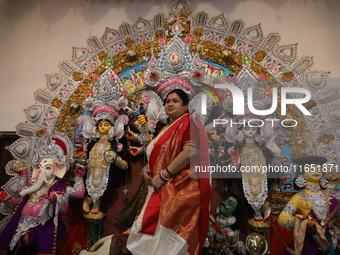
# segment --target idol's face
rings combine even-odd
[[[237,200],[233,197],[228,197],[228,199],[227,199],[220,204],[219,209],[220,214],[224,215],[225,216],[231,216],[234,211],[236,208],[238,204]]]
[[[112,126],[113,125],[109,122],[104,120],[100,121],[99,120],[98,126],[98,130],[100,134],[100,135],[104,136],[102,135],[107,135],[110,130],[110,129]]]
[[[48,181],[55,179],[55,163],[53,159],[51,158],[46,158],[42,160],[38,166],[39,172],[41,172],[45,173],[46,179]]]
[[[256,127],[252,127],[246,126],[248,127],[244,127],[242,130],[242,132],[244,136],[244,138],[249,139],[254,138],[257,134],[257,129]]]
[[[310,165],[306,164],[304,167],[304,177],[307,182],[318,183],[322,177],[322,167],[319,165]]]

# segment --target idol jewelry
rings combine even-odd
[[[315,193],[316,192],[317,192],[321,189],[320,185],[311,185],[307,184],[305,187],[305,189],[306,189]]]
[[[320,186],[324,189],[326,189],[328,185],[328,180],[326,178],[322,177],[320,180]]]
[[[302,177],[304,176],[300,175],[294,180],[296,181],[294,181],[297,187],[302,188],[306,186],[306,180]]]

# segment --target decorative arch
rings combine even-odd
[[[130,104],[136,101],[143,92],[156,90],[148,85],[140,73],[149,68],[153,58],[160,59],[162,48],[158,41],[162,37],[167,43],[174,39],[173,27],[178,21],[182,28],[182,33],[178,36],[183,44],[187,36],[191,37],[189,48],[190,60],[197,55],[206,65],[201,68],[205,76],[204,83],[209,86],[199,86],[200,92],[204,91],[210,95],[217,93],[224,97],[226,90],[213,90],[214,84],[229,82],[232,76],[237,78],[236,85],[245,91],[248,86],[256,87],[262,91],[286,87],[300,87],[311,91],[312,99],[305,106],[313,115],[305,117],[295,106],[289,106],[287,116],[281,116],[279,105],[274,117],[280,119],[294,119],[300,124],[294,128],[284,128],[278,124],[275,130],[277,139],[281,139],[284,164],[292,163],[293,158],[309,155],[318,155],[326,157],[329,164],[339,165],[340,161],[340,107],[337,101],[340,96],[339,88],[325,88],[331,73],[325,71],[312,69],[314,62],[313,56],[298,56],[298,43],[279,45],[281,37],[278,33],[265,34],[260,24],[248,26],[241,20],[228,21],[223,14],[211,18],[203,11],[192,17],[190,7],[184,0],[179,0],[170,6],[170,15],[156,14],[151,21],[140,17],[134,24],[123,23],[115,28],[107,27],[101,36],[90,36],[86,41],[86,47],[73,47],[71,60],[60,60],[58,73],[46,75],[46,86],[33,94],[37,102],[24,110],[27,119],[17,125],[16,131],[20,138],[7,148],[17,161],[28,161],[33,157],[34,138],[40,131],[57,131],[67,135],[73,142],[77,133],[78,119],[83,113],[83,103],[95,87],[96,79],[104,79],[110,71],[118,76],[117,86],[126,92],[126,98]],[[336,182],[337,176],[331,174],[330,177]],[[132,74],[138,77],[133,81]],[[291,98],[300,96],[291,94]],[[207,74],[210,67],[211,73]],[[216,105],[218,100],[213,100]]]

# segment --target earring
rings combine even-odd
[[[115,134],[115,131],[114,126],[112,126],[109,131],[108,134],[109,140],[112,141]]]
[[[242,132],[243,131],[238,131],[237,136],[236,134],[236,139],[240,145],[242,145],[244,141],[244,136]]]
[[[92,127],[91,134],[91,139],[95,141],[97,137],[98,139],[99,135],[99,134],[96,127],[94,127],[93,129]]]
[[[326,189],[328,185],[328,180],[326,178],[322,177],[320,180],[320,186],[324,189]]]
[[[302,177],[304,176],[300,175],[294,180],[296,181],[294,181],[297,187],[302,188],[306,186],[306,180]]]

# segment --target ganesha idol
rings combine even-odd
[[[0,254],[55,254],[57,242],[63,239],[66,229],[64,224],[58,217],[59,213],[65,214],[68,210],[68,196],[79,197],[84,196],[84,186],[82,183],[82,174],[78,174],[76,180],[79,182],[73,187],[67,187],[62,179],[68,169],[72,154],[72,146],[68,139],[60,134],[54,133],[42,137],[36,140],[33,152],[33,157],[29,162],[33,170],[31,177],[32,186],[29,186],[28,175],[28,170],[26,166],[18,173],[20,177],[18,190],[20,199],[14,197],[5,199],[7,203],[11,203],[14,209],[0,235]]]

